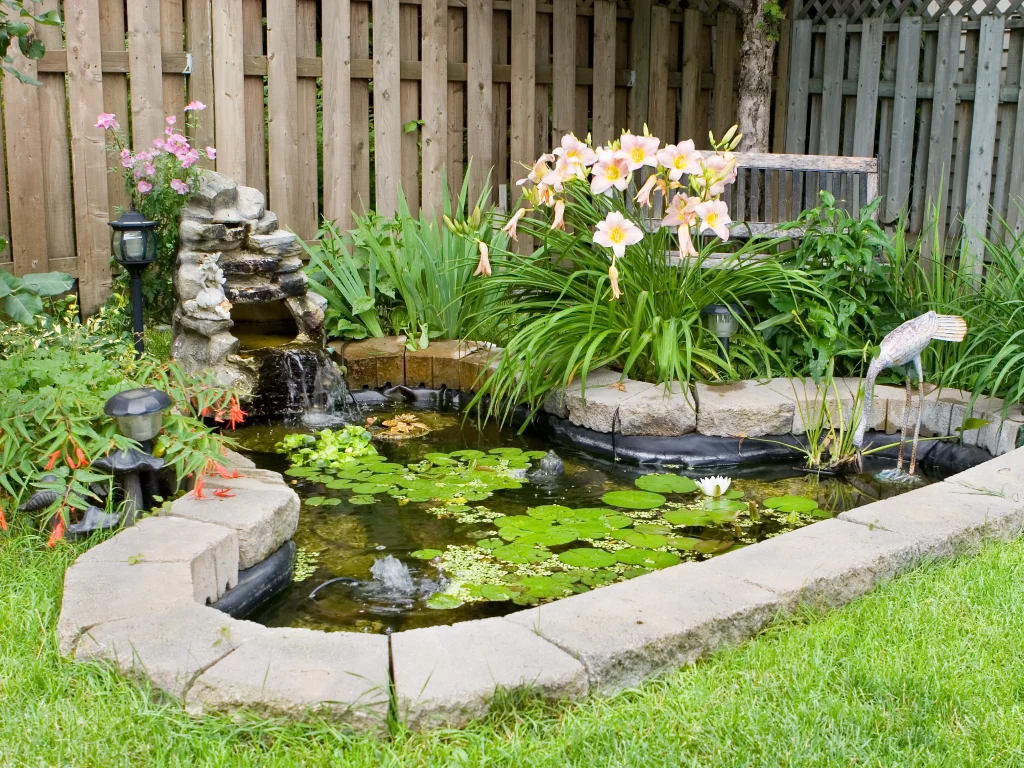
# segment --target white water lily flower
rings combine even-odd
[[[716,498],[725,494],[728,490],[731,484],[731,479],[724,476],[712,476],[695,481],[705,495]]]

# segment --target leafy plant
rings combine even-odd
[[[234,402],[232,393],[216,385],[211,378],[187,376],[176,364],[147,358],[136,360],[133,346],[124,339],[92,335],[90,328],[65,316],[39,332],[7,328],[0,339],[4,355],[0,360],[0,387],[5,393],[0,402],[0,505],[10,511],[36,490],[59,490],[61,497],[55,511],[64,519],[87,506],[87,485],[106,478],[90,468],[92,462],[116,449],[138,448],[137,444],[120,434],[113,420],[103,414],[105,401],[118,391],[149,385],[169,393],[175,407],[164,414],[162,433],[156,438],[154,452],[163,457],[180,481],[190,474],[200,475],[211,463],[219,462],[226,440],[203,426],[202,414],[224,411]]]
[[[22,72],[13,66],[13,57],[9,54],[10,45],[16,42],[22,55],[31,60],[40,60],[45,52],[45,44],[35,35],[32,22],[49,26],[60,26],[61,22],[59,13],[55,8],[42,13],[36,13],[22,0],[0,0],[0,69],[11,74],[24,84],[39,86],[40,82]],[[38,4],[39,0],[29,0],[30,3]]]
[[[74,286],[75,279],[69,275],[58,272],[28,274],[21,278],[16,277],[8,271],[0,269],[0,299],[3,299],[2,310],[3,315],[12,322],[27,325],[37,325],[37,316],[45,312],[42,298],[56,296],[71,290]],[[0,237],[0,252],[6,247],[6,242]]]

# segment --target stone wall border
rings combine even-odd
[[[988,541],[1013,539],[1024,531],[1024,448],[1018,448],[934,484],[699,563],[688,563],[503,617],[379,636],[358,633],[269,628],[231,617],[209,606],[237,581],[237,568],[248,568],[292,538],[298,518],[298,498],[277,473],[253,469],[248,459],[234,457],[241,478],[216,481],[233,490],[233,498],[177,499],[166,517],[148,518],[86,552],[68,569],[58,630],[61,652],[77,661],[103,660],[184,702],[190,712],[251,710],[270,715],[323,717],[351,728],[384,733],[389,711],[415,729],[462,726],[486,713],[497,690],[526,689],[553,700],[618,691],[753,637],[777,617],[804,603],[826,608],[842,605],[925,560],[969,553]],[[470,356],[486,352],[470,364],[489,366],[496,351],[458,349],[439,366],[429,357],[432,386],[459,371]]]

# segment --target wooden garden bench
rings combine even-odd
[[[728,204],[731,217],[736,224],[732,230],[733,237],[748,238],[754,235],[800,237],[800,230],[779,230],[779,224],[796,219],[802,211],[818,205],[819,191],[826,190],[834,195],[837,205],[853,215],[878,196],[879,183],[877,158],[736,152],[737,181],[727,188],[723,198]]]

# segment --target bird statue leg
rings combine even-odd
[[[924,395],[923,368],[920,355],[913,362],[918,376],[919,396],[918,411],[916,421],[909,468],[909,475],[914,476],[916,469],[917,454],[918,450],[921,424],[923,415]]]
[[[897,467],[898,472],[902,471],[904,461],[905,445],[907,439],[909,428],[910,412],[912,400],[911,383],[910,375],[908,370],[906,377],[906,394],[905,405],[899,448]]]

